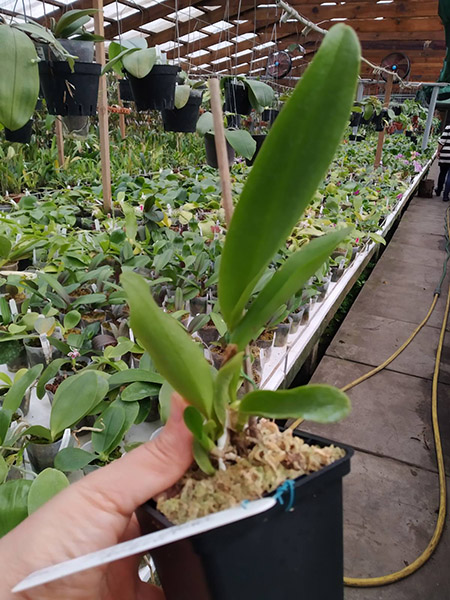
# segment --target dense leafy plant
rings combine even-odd
[[[230,342],[221,368],[217,372],[212,369],[199,349],[174,319],[162,311],[153,300],[145,280],[131,271],[125,271],[121,277],[130,307],[131,326],[140,342],[149,353],[159,371],[167,380],[190,404],[185,413],[185,422],[195,436],[194,453],[201,468],[209,473],[214,471],[208,456],[231,423],[243,425],[250,414],[273,418],[300,417],[326,422],[337,420],[349,412],[349,400],[343,393],[329,386],[313,385],[282,391],[255,390],[238,400],[236,396],[246,345],[259,334],[267,321],[280,306],[289,300],[318,269],[337,245],[348,235],[348,229],[338,230],[314,240],[290,257],[263,287],[253,302],[247,306],[253,291],[268,265],[304,211],[326,171],[343,134],[351,108],[359,69],[360,51],[356,35],[348,26],[334,26],[326,37],[314,60],[279,117],[249,176],[229,227],[221,259],[219,278],[219,301],[222,313],[230,334]],[[334,110],[331,115],[325,108],[331,95],[334,99]],[[281,212],[279,205],[280,197],[284,203]]]

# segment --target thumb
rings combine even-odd
[[[192,435],[184,424],[183,415],[186,403],[178,394],[174,393],[172,397],[172,401],[170,418],[160,434],[156,439],[140,446],[122,458],[84,478],[75,485],[79,487],[79,492],[85,492],[90,496],[100,495],[104,497],[108,505],[122,514],[131,514],[142,504],[171,486],[179,480],[192,463]]]

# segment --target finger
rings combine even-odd
[[[173,394],[170,418],[160,435],[153,441],[144,444],[110,465],[91,474],[76,484],[78,490],[96,502],[104,502],[110,509],[125,515],[131,515],[140,505],[177,482],[192,463],[192,435],[186,427],[183,420],[183,413],[186,403],[178,394]]]

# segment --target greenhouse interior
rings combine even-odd
[[[450,465],[450,0],[269,0],[265,5],[248,0],[0,0],[0,48],[5,59],[0,74],[0,521],[0,600],[289,600],[444,600],[450,597],[450,537],[447,519],[447,490]]]

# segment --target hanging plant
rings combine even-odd
[[[10,26],[0,24],[0,48],[4,66],[0,80],[0,122],[11,131],[17,130],[27,124],[33,114],[39,94],[39,75],[37,62],[38,58],[33,44],[26,34]]]

